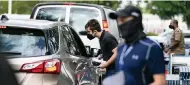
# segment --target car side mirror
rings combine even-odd
[[[80,31],[79,34],[82,35],[87,35],[87,31]]]

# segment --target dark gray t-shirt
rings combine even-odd
[[[117,47],[118,43],[116,38],[111,34],[109,32],[103,31],[101,36],[100,39],[100,44],[103,57],[104,62],[105,61],[108,61],[112,55],[113,55],[112,50]],[[115,69],[115,63],[113,63],[109,66],[108,67],[107,69]]]

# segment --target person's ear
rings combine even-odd
[[[99,31],[95,30],[94,29],[94,33],[97,33]]]

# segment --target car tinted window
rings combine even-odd
[[[75,30],[77,33],[81,31],[84,31],[85,30],[85,26],[87,22],[91,19],[95,19],[99,20],[100,18],[99,17],[100,15],[98,11],[94,9],[82,8],[73,8],[75,7],[71,8],[70,14],[70,18],[69,23]]]
[[[37,14],[36,19],[43,20],[58,21],[60,18],[60,21],[65,21],[66,12],[66,8],[60,7],[47,7],[39,9],[38,13]]]
[[[80,53],[82,56],[87,57],[87,54],[86,49],[78,34],[71,28],[71,33],[72,31],[71,35],[72,34],[74,40],[77,47],[80,52]]]
[[[77,47],[72,35],[70,31],[68,26],[61,26],[62,30],[61,28],[63,36],[67,42],[65,43],[67,43],[67,47],[69,51],[70,54],[75,55],[80,55],[79,48]]]
[[[48,37],[48,40],[49,50],[51,54],[56,53],[58,51],[59,47],[59,39],[58,26],[54,27],[53,28],[53,29],[48,30],[48,35],[47,33]]]
[[[113,10],[109,9],[105,9],[106,17],[107,15],[108,26],[111,34],[113,34],[118,40],[119,38],[119,34],[117,21],[112,19],[110,19],[108,15],[110,14],[108,13],[115,12]]]
[[[40,30],[28,29],[24,28],[8,27],[5,29],[0,29],[0,34],[1,42],[0,40],[1,46],[0,52],[2,53],[6,52],[13,53],[20,53],[18,54],[23,55],[23,57],[32,56],[41,56],[46,54],[47,50],[46,51],[46,46],[44,32]],[[22,57],[22,56],[18,56],[21,57]]]

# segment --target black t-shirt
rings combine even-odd
[[[103,57],[104,62],[105,61],[108,61],[112,55],[113,55],[112,50],[117,47],[118,43],[116,38],[108,32],[103,31],[100,38],[100,44]],[[113,63],[106,68],[108,69],[115,69],[115,63]]]

